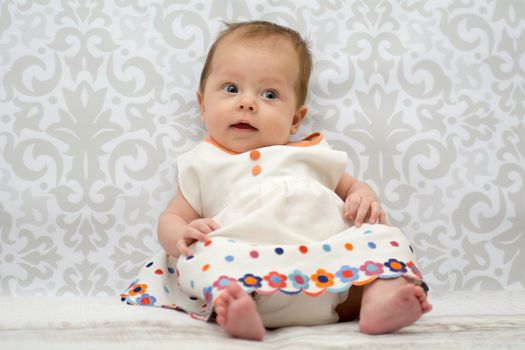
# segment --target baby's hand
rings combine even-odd
[[[206,241],[209,233],[221,227],[212,219],[208,218],[202,218],[190,222],[187,226],[185,226],[176,242],[176,247],[180,253],[186,256],[191,256],[193,252],[189,249],[189,245],[190,245],[197,241]]]
[[[386,216],[375,194],[368,191],[359,190],[350,194],[345,200],[343,213],[344,217],[350,220],[353,220],[355,225],[359,227],[365,222],[373,224],[377,223],[386,224]]]

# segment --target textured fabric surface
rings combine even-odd
[[[215,324],[189,319],[185,314],[171,310],[124,305],[113,299],[93,299],[87,298],[83,300],[62,298],[16,298],[0,297],[0,308],[3,316],[0,320],[0,336],[3,348],[15,350],[28,349],[162,349],[321,349],[351,349],[358,348],[364,350],[397,348],[410,350],[429,349],[477,349],[482,350],[503,349],[522,350],[525,345],[525,292],[449,292],[445,294],[434,294],[432,298],[435,308],[432,312],[422,317],[417,323],[394,334],[379,336],[369,336],[359,333],[357,323],[353,322],[311,327],[292,327],[269,331],[261,343],[230,338]]]
[[[157,218],[175,192],[176,182],[175,159],[203,139],[204,132],[199,119],[195,93],[206,50],[222,26],[221,21],[268,19],[292,27],[310,39],[315,62],[308,100],[309,114],[299,136],[322,130],[333,148],[348,152],[348,172],[369,182],[378,192],[392,224],[400,228],[414,244],[421,268],[433,290],[525,289],[525,147],[525,72],[524,68],[525,8],[523,1],[276,1],[258,0],[102,1],[0,1],[0,294],[5,295],[61,295],[106,296],[119,294],[135,276],[143,262],[160,249],[155,235]]]

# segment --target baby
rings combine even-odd
[[[290,141],[307,115],[305,102],[312,61],[307,43],[294,30],[271,23],[256,21],[228,25],[211,47],[202,72],[197,96],[201,114],[208,136],[192,150],[178,158],[178,192],[159,220],[158,237],[164,251],[147,263],[139,277],[122,297],[132,304],[155,305],[180,309],[197,318],[208,319],[215,311],[217,323],[231,336],[261,341],[266,329],[285,326],[326,324],[358,317],[360,330],[368,334],[381,334],[395,331],[413,323],[423,314],[431,310],[411,246],[399,230],[385,225],[385,215],[375,194],[369,186],[346,173],[346,153],[330,149],[322,134],[316,133],[298,141]]]

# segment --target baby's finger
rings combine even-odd
[[[183,237],[185,240],[200,241],[205,241],[209,238],[207,238],[207,234],[202,232],[197,228],[193,227],[190,227],[189,229],[184,232]]]
[[[204,233],[206,234],[211,232],[212,230],[209,226],[207,222],[204,220],[200,220],[192,223],[191,226],[192,228],[197,230],[202,233]]]
[[[211,230],[212,231],[216,230],[220,228],[220,226],[217,222],[210,218],[206,218],[204,221]]]
[[[360,227],[364,221],[368,213],[370,208],[369,203],[365,200],[363,200],[357,211],[354,221],[354,224],[358,227]]]
[[[366,221],[370,224],[376,224],[378,221],[378,213],[373,211],[371,211],[370,215]]]
[[[177,243],[177,247],[180,253],[185,256],[189,256],[193,255],[191,250],[190,249],[184,242],[184,240],[181,240]]]
[[[381,211],[382,211],[380,206],[378,202],[372,202],[370,206],[370,215],[368,221],[368,223],[372,224],[376,224],[378,221]]]
[[[347,209],[345,214],[348,219],[355,219],[357,212],[361,202],[361,198],[355,197],[349,197],[345,203],[345,206]]]
[[[386,215],[384,211],[382,209],[381,212],[379,216],[379,223],[381,224],[385,224],[385,225],[387,224]]]

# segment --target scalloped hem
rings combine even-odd
[[[294,291],[276,288],[270,291],[256,288],[243,288],[247,294],[251,294],[255,293],[266,296],[270,296],[279,293],[291,296],[303,294],[312,297],[318,297],[327,292],[336,294],[346,292],[353,286],[363,286],[371,283],[379,279],[395,279],[401,277],[405,278],[415,284],[422,287],[426,294],[429,290],[428,285],[418,276],[411,275],[407,273],[400,273],[398,274],[391,274],[377,275],[365,280],[357,281],[353,281],[341,287],[327,287],[314,292],[301,289]],[[208,322],[213,313],[213,306],[220,298],[220,290],[215,297],[206,304],[200,305],[200,311],[197,312],[186,309],[175,304],[156,304],[157,298],[146,294],[146,298],[143,293],[135,298],[125,293],[121,294],[121,301],[131,305],[157,307],[175,310],[188,314],[191,318],[202,321]]]
[[[302,289],[294,290],[293,291],[279,288],[276,288],[272,290],[265,290],[261,288],[247,288],[243,287],[243,290],[248,294],[256,293],[261,295],[268,296],[274,295],[279,292],[290,296],[303,294],[312,297],[317,297],[327,292],[333,293],[335,294],[347,292],[352,286],[364,286],[373,282],[379,279],[395,279],[401,277],[405,278],[415,284],[422,287],[426,294],[429,289],[427,284],[419,276],[415,276],[407,273],[400,273],[398,274],[391,274],[377,275],[365,280],[357,281],[352,281],[352,282],[340,287],[327,287],[314,291],[310,291]],[[215,305],[218,300],[219,300],[221,292],[223,288],[221,290],[217,290],[217,295],[211,299],[209,299],[209,295],[205,291],[204,299],[208,298],[208,303]],[[209,287],[216,290],[218,288]]]

